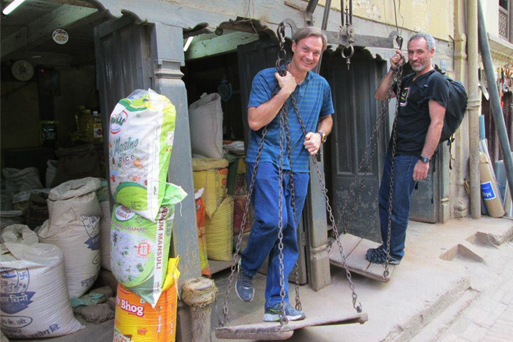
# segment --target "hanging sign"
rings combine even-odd
[[[67,43],[69,39],[69,35],[68,34],[65,30],[61,29],[57,29],[53,32],[52,36],[53,40],[57,43],[62,45],[63,44]]]

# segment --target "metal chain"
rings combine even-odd
[[[287,141],[287,154],[289,163],[290,171],[289,180],[290,184],[291,198],[291,204],[293,212],[293,225],[300,220],[297,214],[296,203],[294,176],[292,159],[292,155],[290,139],[288,110],[284,105],[282,109],[285,118],[284,122],[285,130],[285,134]],[[299,266],[297,260],[294,267],[295,271],[295,309],[302,311],[302,306],[299,293]],[[301,246],[301,241],[299,241],[297,246]]]
[[[349,283],[349,287],[352,291],[353,307],[358,313],[362,312],[362,307],[361,303],[356,304],[357,300],[357,296],[354,285],[352,281],[352,276],[350,271],[346,262],[346,257],[338,235],[338,230],[337,230],[332,210],[327,194],[327,190],[325,186],[318,162],[316,158],[312,158],[315,167],[322,193],[324,194],[327,210],[329,214],[330,223],[333,225],[336,237],[336,239],[343,262],[343,266],[345,269],[347,278]],[[297,103],[295,98],[291,95],[291,100],[299,122],[304,135],[305,137],[307,133],[303,120],[300,115]]]
[[[242,218],[235,251],[233,255],[233,262],[231,267],[231,271],[228,284],[225,295],[225,298],[222,311],[224,316],[224,320],[219,316],[219,326],[224,327],[229,320],[229,316],[228,301],[231,290],[235,272],[239,261],[240,248],[242,244],[242,239],[245,229],[248,216],[252,193],[253,191],[257,172],[262,150],[263,150],[265,139],[267,132],[267,127],[265,126],[262,131],[262,135],[256,158],[250,183],[248,190],[247,200],[245,206],[244,212]]]
[[[385,102],[383,101],[381,110],[370,138],[364,151],[364,154],[354,178],[350,186],[349,193],[345,199],[341,213],[339,216],[341,222],[354,191],[354,189],[359,178],[360,180],[356,195],[348,217],[343,224],[343,233],[347,235],[349,225],[356,211],[369,170],[374,155],[377,149],[379,139],[383,123],[386,121],[386,115],[388,111],[388,105],[393,92],[393,88],[390,88],[386,96]],[[371,154],[367,157],[369,150],[372,145]],[[360,173],[363,169],[365,170],[360,179]],[[363,164],[367,161],[365,165]]]
[[[394,92],[392,85],[388,91],[384,101],[382,103],[381,109],[377,121],[370,138],[365,148],[364,153],[354,177],[350,185],[348,195],[347,195],[343,204],[341,212],[339,216],[339,221],[343,221],[343,217],[346,211],[348,205],[353,196],[354,190],[359,178],[360,180],[353,205],[350,213],[343,225],[343,233],[347,235],[349,225],[357,207],[369,169],[370,165],[372,162],[372,158],[376,150],[382,126],[387,116],[389,103]],[[371,145],[373,146],[369,157],[367,157],[369,149]],[[364,169],[363,176],[359,177]],[[331,242],[328,246],[331,247]],[[367,162],[364,166],[365,160]]]
[[[395,162],[397,130],[397,119],[399,111],[400,103],[401,89],[403,65],[397,65],[394,71],[394,79],[397,85],[397,95],[395,116],[394,120],[392,138],[392,156],[390,176],[389,203],[388,213],[387,232],[387,239],[386,258],[384,268],[383,277],[388,278],[390,274],[389,271],[390,252],[391,236],[392,225],[393,203],[393,192],[395,168]],[[401,37],[397,37],[397,41],[400,50],[402,47],[402,43],[403,41]]]
[[[381,109],[377,121],[365,150],[357,171],[349,187],[349,192],[344,201],[339,218],[343,225],[343,233],[347,235],[349,225],[357,209],[357,205],[359,202],[361,195],[373,156],[376,150],[382,126],[387,116],[389,103],[392,97],[393,92],[393,85],[388,90],[385,99],[382,103]],[[362,169],[365,169],[363,176],[361,176],[355,199],[349,215],[344,223],[343,218],[350,200],[352,199],[355,187]],[[402,69],[397,68],[394,73],[394,78],[395,80],[399,79],[402,72]],[[397,36],[397,42],[401,47],[402,43],[402,38]],[[328,245],[328,254],[329,252],[334,241],[330,241]],[[371,143],[373,145],[370,156],[367,157]],[[364,167],[364,162],[367,161]]]
[[[287,150],[291,171],[291,185],[294,219],[296,219],[295,194],[293,182],[289,132],[288,131],[288,115],[285,104],[280,111],[280,158],[279,179],[280,183],[279,196],[279,236],[280,265],[281,307],[280,324],[283,325],[288,323],[285,313],[285,292],[284,287],[285,283],[283,257],[283,236],[282,203],[281,199],[283,190],[283,129],[285,125],[287,140]],[[248,191],[248,197],[242,219],[235,251],[233,255],[233,262],[224,301],[223,310],[224,320],[219,317],[219,326],[223,327],[229,320],[228,298],[232,287],[235,271],[240,260],[239,255],[248,214],[257,171],[267,132],[266,125],[263,130]],[[324,194],[330,221],[332,225],[343,262],[350,288],[352,292],[353,306],[358,313],[362,312],[362,306],[360,302],[356,306],[357,296],[340,239],[325,185],[317,160],[313,158],[314,164],[321,188]],[[280,48],[276,65],[278,73],[283,76],[286,74],[286,54],[284,46],[285,40],[285,26],[282,22],[277,29]],[[299,276],[298,265],[296,262],[296,309],[301,311],[301,304],[299,296]],[[366,149],[366,155],[372,140],[377,131],[379,136],[379,130],[384,121],[383,109]],[[307,135],[295,98],[291,95],[291,100],[304,135]],[[348,203],[348,198],[352,195],[357,178],[356,176],[351,185],[349,194],[345,201],[341,217]],[[389,229],[387,246],[389,251],[391,222],[389,214]],[[385,267],[385,273],[388,277],[388,268],[389,254],[388,252]],[[391,96],[391,88],[383,105],[384,109]],[[356,204],[358,203],[362,188],[360,183]],[[363,180],[365,180],[370,161],[368,161]],[[358,174],[363,166],[363,159],[359,166]],[[354,203],[350,219],[353,215],[356,207]],[[374,145],[370,159],[371,160],[376,148]],[[272,96],[276,94],[278,90],[277,84]],[[395,141],[395,121],[394,123],[394,145]],[[398,77],[398,90],[400,86],[400,81]],[[393,210],[390,204],[389,213]],[[395,145],[392,153],[395,155]],[[331,245],[332,241],[328,246],[328,252]],[[400,74],[397,67],[396,72]]]
[[[283,157],[284,131],[283,133],[284,125],[284,112],[283,106],[279,113],[280,119],[280,148],[279,157],[278,180],[279,193],[278,206],[278,243],[279,255],[280,287],[280,295],[281,299],[280,306],[280,325],[282,326],[288,323],[288,319],[285,313],[285,287],[284,262],[283,248],[284,250],[283,239],[283,203],[282,198],[284,197],[283,190],[284,190],[283,183]]]
[[[242,243],[242,240],[248,218],[251,199],[254,187],[257,172],[267,132],[267,125],[262,130],[262,134],[254,165],[251,180],[248,189],[248,193],[243,215],[242,217],[240,229],[237,240],[235,251],[233,255],[233,260],[227,288],[225,294],[224,302],[222,310],[223,314],[223,317],[219,316],[219,326],[224,327],[229,321],[229,313],[228,302],[231,291],[233,285],[234,275],[240,260],[239,254]],[[281,23],[278,28],[278,36],[280,40],[280,48],[276,65],[277,71],[283,76],[286,72],[286,54],[284,46],[285,40],[285,27],[284,23]],[[273,91],[272,96],[276,95],[279,87],[278,83]],[[284,312],[282,312],[282,316],[285,317]]]

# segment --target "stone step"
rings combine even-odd
[[[479,295],[479,292],[471,289],[468,289],[465,293],[452,304],[449,306],[428,324],[416,335],[412,338],[410,342],[432,342],[439,341],[441,337],[462,314]]]

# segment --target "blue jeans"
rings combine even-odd
[[[267,279],[265,294],[265,309],[281,302],[280,289],[280,267],[278,243],[279,221],[278,212],[279,186],[283,187],[282,210],[283,254],[285,289],[285,299],[289,304],[288,291],[288,278],[297,260],[298,254],[297,232],[296,231],[305,201],[308,189],[309,173],[305,172],[294,173],[294,180],[296,211],[295,220],[291,203],[290,178],[290,171],[284,171],[283,183],[279,185],[278,174],[278,167],[270,163],[260,163],[257,172],[252,198],[255,211],[255,221],[251,230],[247,246],[242,255],[241,268],[246,275],[253,277],[261,267],[267,256],[269,256]],[[247,167],[248,183],[251,180],[254,164],[249,162]]]
[[[419,157],[414,155],[405,155],[395,154],[394,176],[392,220],[390,244],[390,256],[398,260],[402,260],[404,253],[406,234],[410,213],[411,196],[416,183],[413,179],[413,173],[415,165],[419,161]],[[385,252],[386,250],[388,231],[388,221],[390,180],[392,155],[389,152],[386,157],[382,179],[379,192],[379,208],[381,227],[381,235]]]

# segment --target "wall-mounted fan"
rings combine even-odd
[[[34,73],[34,68],[31,63],[25,60],[17,60],[12,66],[11,70],[13,75],[17,80],[22,81],[27,81],[31,79],[33,77]]]

